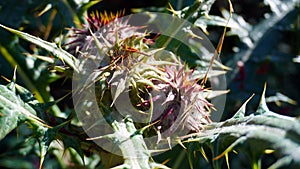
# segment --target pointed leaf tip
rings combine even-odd
[[[266,87],[267,85],[265,82],[264,86],[263,93],[262,93],[260,102],[257,110],[255,114],[257,115],[262,114],[269,112],[269,108],[267,107],[265,95],[266,91]]]
[[[236,113],[232,118],[233,119],[237,118],[241,118],[245,116],[246,110],[246,106],[251,99],[252,99],[254,95],[253,93],[250,97],[250,98],[247,99]]]
[[[182,142],[181,139],[178,139],[176,140],[179,145],[183,147],[181,148],[187,149]]]

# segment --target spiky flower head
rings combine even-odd
[[[211,122],[209,118],[210,112],[210,108],[214,106],[208,102],[205,98],[204,93],[205,89],[200,85],[198,83],[199,80],[198,77],[193,76],[194,71],[181,64],[179,63],[175,66],[165,66],[165,73],[166,79],[170,79],[166,82],[163,83],[161,90],[165,90],[167,97],[164,104],[167,104],[166,108],[162,114],[158,119],[160,122],[157,124],[161,127],[172,126],[176,121],[179,117],[179,124],[183,124],[191,130],[197,131],[201,128],[203,124],[207,124]]]
[[[76,56],[80,55],[81,50],[82,51],[88,50],[83,48],[86,43],[90,43],[93,38],[93,33],[100,32],[98,31],[104,32],[103,27],[109,28],[110,27],[114,27],[111,29],[105,31],[108,33],[114,29],[118,29],[118,27],[123,28],[119,30],[121,36],[122,35],[132,34],[132,32],[136,31],[137,27],[132,27],[132,25],[129,29],[127,24],[127,20],[123,20],[119,18],[124,15],[125,11],[125,10],[115,13],[111,13],[109,14],[106,12],[102,13],[95,11],[97,12],[92,12],[88,18],[87,16],[87,25],[83,25],[82,28],[72,28],[71,31],[73,32],[70,38],[75,39],[69,43],[65,45],[68,46],[68,51]],[[108,41],[115,37],[114,35],[111,37],[105,37]],[[114,21],[114,24],[110,24],[113,23]],[[128,29],[123,29],[126,28]]]
[[[202,126],[211,122],[209,118],[210,110],[214,106],[206,100],[205,94],[207,91],[203,86],[199,84],[199,71],[191,69],[185,64],[172,52],[167,52],[162,49],[153,49],[150,44],[145,43],[154,40],[148,38],[149,33],[139,31],[144,27],[131,26],[128,21],[121,18],[112,17],[110,23],[105,19],[96,19],[107,15],[100,15],[88,20],[90,27],[83,30],[75,30],[77,39],[73,41],[73,45],[79,49],[79,53],[82,58],[90,60],[92,58],[92,63],[97,65],[89,73],[85,73],[86,79],[84,87],[90,86],[90,84],[96,84],[97,88],[97,101],[107,120],[111,116],[123,118],[130,115],[136,123],[137,128],[148,125],[150,129],[163,134],[164,137],[169,137],[177,131],[185,129],[189,130],[198,131],[202,129]]]

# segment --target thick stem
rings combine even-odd
[[[138,134],[136,133],[138,133],[134,125],[132,120],[130,118],[126,118],[120,122],[116,121],[113,122],[112,125],[114,131],[113,138],[117,145],[121,150],[123,157],[125,161],[124,166],[136,169],[150,169],[150,154],[144,141],[142,135]]]

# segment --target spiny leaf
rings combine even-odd
[[[121,149],[125,162],[124,163],[121,167],[125,165],[129,168],[150,168],[150,154],[143,139],[142,135],[138,134],[136,134],[137,132],[132,120],[128,117],[125,118],[125,119],[119,122],[115,120],[112,123],[112,127],[114,131],[114,133],[112,134],[114,138],[114,142],[119,144],[115,144]]]
[[[239,69],[236,65],[237,61],[241,60],[245,63],[251,58],[258,56],[267,55],[273,51],[277,41],[272,37],[279,37],[281,31],[277,31],[276,27],[279,27],[297,22],[297,14],[299,13],[298,8],[295,7],[295,2],[298,0],[286,0],[285,3],[280,3],[277,8],[280,9],[280,13],[277,14],[273,13],[268,13],[269,15],[268,19],[264,19],[254,26],[249,28],[247,28],[249,24],[243,22],[239,24],[247,29],[242,32],[233,31],[236,29],[232,29],[230,34],[234,34],[238,35],[243,42],[248,45],[245,47],[241,47],[239,52],[235,53],[231,60],[225,64],[231,67],[236,67],[234,71],[229,72],[227,75],[227,83],[231,83],[235,78],[239,72],[238,69]],[[264,46],[264,49],[259,47]]]
[[[56,57],[65,62],[72,68],[77,72],[78,72],[77,65],[78,67],[78,60],[73,56],[67,52],[56,45],[56,44],[45,41],[39,38],[23,32],[7,27],[1,24],[0,23],[0,27],[1,27],[13,33],[27,41],[28,41],[50,52]]]
[[[49,134],[54,130],[42,122],[43,121],[36,116],[36,111],[32,106],[37,105],[38,103],[30,92],[26,89],[16,84],[14,85],[10,85],[15,82],[12,82],[7,86],[0,85],[0,94],[1,92],[0,101],[0,129],[1,127],[0,134],[0,140],[6,136],[9,132],[17,127],[20,122],[24,122],[26,119],[30,123],[33,129],[40,146],[40,164],[39,168],[41,168],[50,143],[54,139],[53,134]],[[8,86],[12,87],[13,86],[15,87],[14,90],[10,89]],[[18,96],[15,91],[16,91],[20,94]]]
[[[1,102],[1,98],[0,100],[0,129],[1,127],[0,134],[0,140],[1,140],[9,133],[14,129],[17,127],[19,119],[20,113],[17,112],[11,109],[4,107]]]
[[[85,163],[84,160],[84,156],[83,152],[81,148],[80,140],[79,139],[74,137],[61,134],[60,135],[61,139],[63,142],[65,149],[66,149],[70,147],[74,149],[80,156],[83,163]]]
[[[281,102],[285,102],[293,105],[295,105],[298,103],[294,100],[293,100],[286,96],[278,92],[277,91],[275,96],[271,96],[266,98],[266,102],[275,102],[277,106],[280,106],[281,104]]]
[[[37,127],[35,132],[39,134],[36,137],[38,141],[40,150],[40,160],[39,169],[42,169],[42,167],[44,160],[45,156],[47,153],[48,148],[50,144],[53,139],[49,138],[48,137],[48,133],[47,135],[48,130],[49,129],[42,126],[38,127]]]
[[[278,116],[268,113],[262,114],[236,118],[231,118],[224,122],[214,123],[210,124],[203,132],[189,136],[191,137],[184,142],[194,143],[199,146],[206,144],[213,147],[215,143],[219,143],[229,145],[224,151],[222,146],[222,153],[213,159],[217,160],[229,153],[230,151],[234,151],[233,148],[246,154],[250,158],[252,167],[260,167],[261,159],[262,156],[267,150],[272,149],[276,154],[278,161],[271,166],[277,169],[277,166],[284,167],[300,168],[300,160],[297,158],[300,153],[299,144],[300,133],[298,129],[300,125],[299,121],[294,118],[288,118],[284,116]],[[212,135],[217,138],[212,139]],[[217,165],[220,162],[216,161]],[[217,150],[218,153],[221,150]]]
[[[11,90],[6,86],[0,85],[0,94],[1,92],[0,99],[0,129],[1,127],[0,134],[0,140],[6,136],[12,130],[17,127],[19,121],[20,122],[26,120],[28,120],[35,123],[46,126],[41,119],[36,116],[36,112],[31,106],[26,103],[24,103],[16,93]]]
[[[40,113],[42,113],[48,110],[51,106],[55,105],[56,102],[39,103],[30,91],[23,87],[17,84],[15,84],[15,87],[20,97],[23,101],[27,103],[36,111]]]
[[[36,111],[37,114],[34,115],[39,115],[39,116],[48,110],[58,102],[62,99],[58,99],[57,101],[48,102],[44,103],[40,103],[34,96],[30,91],[23,87],[17,84],[15,84],[15,86],[17,93],[24,102],[26,103],[32,108]]]
[[[195,21],[195,26],[196,26],[202,29],[202,31],[208,34],[208,33],[207,29],[206,29],[208,25],[217,26],[226,26],[227,21],[228,20],[219,16],[210,15],[209,17],[205,16],[203,16],[199,18]],[[239,24],[231,20],[227,26],[227,27],[237,29],[241,29]]]

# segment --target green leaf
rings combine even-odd
[[[22,121],[28,120],[32,123],[36,124],[37,125],[46,126],[41,119],[36,116],[36,111],[27,103],[22,100],[21,97],[14,92],[15,89],[9,89],[11,88],[7,87],[12,85],[10,83],[8,86],[0,85],[0,94],[1,92],[0,99],[0,140],[4,138],[7,134],[17,127],[19,122],[24,122]]]
[[[63,141],[65,149],[69,148],[73,148],[79,155],[80,156],[83,163],[84,165],[84,156],[83,152],[81,148],[80,140],[78,138],[66,135],[60,134],[61,138],[62,142]]]
[[[225,155],[234,150],[237,152],[243,152],[248,157],[250,166],[260,168],[262,157],[266,150],[270,149],[275,151],[273,152],[277,159],[270,168],[300,168],[300,160],[298,157],[300,153],[299,147],[300,139],[300,131],[299,133],[300,122],[294,118],[290,118],[283,116],[275,116],[269,113],[256,113],[249,116],[241,116],[229,119],[223,122],[213,123],[207,126],[205,130],[190,136],[190,138],[185,141],[191,144],[197,144],[194,146],[200,146],[204,144],[210,145],[212,148],[212,152],[215,152],[214,159],[215,166],[222,167],[220,158],[226,157]],[[215,139],[211,139],[212,135],[216,137]]]
[[[0,94],[1,92],[0,99],[0,140],[2,139],[10,132],[18,126],[18,123],[22,115],[20,111],[18,111],[18,109],[16,105],[19,103],[19,105],[21,100],[20,100],[13,91],[12,91],[6,86],[0,85]],[[21,108],[19,109],[23,109],[25,108]]]
[[[56,139],[56,136],[59,130],[60,129],[66,124],[70,122],[68,121],[65,122],[59,125],[52,128],[48,128],[43,126],[36,126],[38,127],[34,129],[36,134],[37,133],[38,133],[36,137],[36,138],[38,141],[40,148],[40,162],[39,169],[41,169],[44,161],[44,159],[47,153],[51,142]]]
[[[208,31],[206,29],[208,25],[217,26],[221,26],[225,27],[227,23],[227,19],[218,16],[210,15],[209,17],[205,16],[202,16],[196,20],[194,24],[198,27],[202,29],[203,32],[208,33]],[[226,27],[236,29],[241,29],[240,24],[234,20],[231,19]]]
[[[43,40],[39,38],[23,32],[7,27],[1,24],[0,23],[0,27],[1,27],[22,38],[25,40],[30,42],[50,52],[56,57],[65,62],[72,68],[77,72],[78,72],[78,68],[77,70],[78,64],[78,60],[72,55],[56,45],[55,43],[51,43]]]
[[[35,129],[37,130],[34,132],[39,134],[36,137],[38,141],[40,150],[40,160],[39,169],[41,169],[44,161],[45,156],[47,153],[48,148],[50,144],[53,139],[49,138],[48,137],[48,128],[46,128],[42,126],[39,127]]]
[[[242,61],[245,63],[249,60],[261,59],[268,55],[274,51],[274,47],[276,47],[278,41],[280,41],[279,37],[282,36],[282,32],[277,29],[279,27],[284,27],[291,24],[297,22],[297,17],[299,13],[299,9],[295,5],[297,0],[288,0],[283,3],[278,4],[274,3],[271,5],[277,5],[276,9],[279,9],[279,13],[268,13],[269,17],[260,21],[259,23],[254,26],[252,26],[247,23],[243,21],[240,24],[242,29],[233,29],[228,33],[231,35],[236,35],[240,36],[240,39],[247,45],[239,47],[239,52],[233,54],[232,58],[225,64],[230,67],[235,68],[235,70],[228,72],[227,77],[227,84],[231,83],[239,73],[239,67],[235,66],[238,61]],[[238,16],[237,18],[233,17],[234,20],[239,21]],[[222,15],[226,14],[225,10]],[[270,3],[272,2],[268,1]]]
[[[284,95],[279,92],[278,93],[277,91],[275,96],[271,96],[266,98],[266,102],[275,102],[277,106],[280,106],[281,104],[281,102],[285,102],[293,105],[296,105],[297,103],[296,101],[291,99],[288,97]]]
[[[48,111],[51,108],[55,107],[55,104],[60,101],[55,101],[43,103],[40,103],[34,96],[30,91],[23,87],[17,84],[15,84],[15,86],[17,93],[23,101],[29,105],[29,106],[35,110],[37,114],[34,114],[42,118],[43,117],[45,116],[44,112]],[[56,111],[59,112],[61,111]]]
[[[19,117],[20,114],[17,112],[11,109],[4,107],[3,106],[0,98],[0,129],[1,127],[0,134],[0,140],[1,140],[9,133],[14,129],[16,128],[18,123]]]

